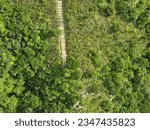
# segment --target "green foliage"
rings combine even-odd
[[[65,1],[65,9],[66,29],[68,50],[69,54],[69,58],[74,59],[77,61],[83,71],[82,80],[85,90],[83,96],[86,101],[82,107],[79,111],[84,112],[146,112],[150,111],[148,101],[150,101],[148,94],[150,96],[149,87],[150,82],[149,71],[149,42],[148,34],[149,30],[149,1],[145,0],[140,1],[122,0],[100,0],[92,1],[93,0],[85,2],[78,2],[78,12],[74,15],[72,7],[74,5],[69,4],[69,1]],[[81,11],[85,18],[81,18]],[[68,59],[68,62],[74,63],[72,60]],[[76,23],[73,21],[77,21]]]
[[[115,0],[108,0],[110,1],[106,0],[97,0],[96,3],[98,6],[100,13],[104,15],[105,16],[110,16],[114,14],[115,12],[115,6],[114,6],[115,4]]]
[[[97,0],[97,4],[99,9],[100,9],[100,12],[104,12],[105,16],[110,16],[116,14],[120,16],[122,18],[127,21],[131,21],[133,22],[137,20],[140,16],[141,14],[147,10],[149,10],[149,4],[150,4],[148,0],[134,0],[136,1],[130,0],[108,0],[110,1],[106,0]]]
[[[97,7],[99,8],[99,12],[105,16],[114,16],[116,15],[120,17],[124,20],[128,22],[133,22],[137,27],[141,29],[145,29],[147,33],[147,34],[149,38],[150,20],[150,1],[148,0],[134,0],[136,1],[130,0],[108,0],[97,0]]]
[[[150,41],[149,33],[150,27],[150,4],[148,0],[87,0],[89,1],[81,0],[77,3],[68,0],[63,1],[66,39],[67,49],[67,65],[64,67],[61,66],[61,62],[58,39],[61,32],[57,29],[56,14],[56,5],[55,0],[9,0],[1,0],[0,3],[0,112],[150,112],[150,51],[149,47]]]
[[[72,70],[72,74],[68,76],[60,67],[60,58],[58,61],[57,51],[55,48],[58,43],[57,38],[59,34],[59,30],[58,30],[53,27],[56,25],[52,25],[52,20],[56,21],[55,20],[55,11],[53,8],[55,4],[55,0],[50,2],[46,0],[41,3],[40,1],[31,1],[30,3],[26,3],[26,1],[22,1],[16,0],[9,2],[6,0],[2,0],[0,3],[0,13],[1,11],[0,20],[0,111],[3,112],[69,112],[73,110],[73,106],[77,100],[81,99],[78,95],[78,91],[82,88],[82,84],[80,80],[82,76],[82,72],[79,68],[76,71]],[[71,76],[74,72],[75,76]],[[65,77],[62,76],[65,75]]]
[[[21,101],[18,103],[20,103],[19,107],[20,105],[20,110],[18,111],[23,112],[35,112],[37,108],[41,106],[42,105],[40,100],[39,97],[33,94],[29,91],[30,92],[26,92],[23,96]]]

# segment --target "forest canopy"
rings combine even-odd
[[[66,66],[62,67],[61,62],[60,49],[58,39],[61,33],[58,27],[57,21],[56,0],[0,0],[0,112],[150,112],[150,35],[150,0],[78,0],[75,2],[72,0],[67,0],[63,1],[63,5],[65,28],[67,55],[67,61]]]

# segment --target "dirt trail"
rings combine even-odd
[[[66,50],[66,45],[65,36],[64,25],[63,14],[62,1],[64,0],[56,0],[57,4],[57,11],[59,26],[60,31],[61,29],[61,34],[59,38],[60,48],[61,46],[61,51],[62,65],[65,66],[66,64],[67,57]]]

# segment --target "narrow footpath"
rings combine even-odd
[[[63,66],[67,65],[66,64],[67,57],[66,50],[66,45],[65,36],[64,25],[63,12],[62,1],[64,0],[57,0],[57,12],[58,18],[59,28],[61,32],[61,34],[59,38],[59,42],[61,50],[62,65]]]

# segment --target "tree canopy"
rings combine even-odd
[[[65,67],[61,67],[61,53],[58,39],[61,33],[58,27],[57,19],[56,0],[8,0],[1,0],[0,3],[0,112],[150,112],[150,36],[150,4],[149,0],[79,0],[78,3],[68,0],[63,1],[64,18],[67,54],[67,63]]]

